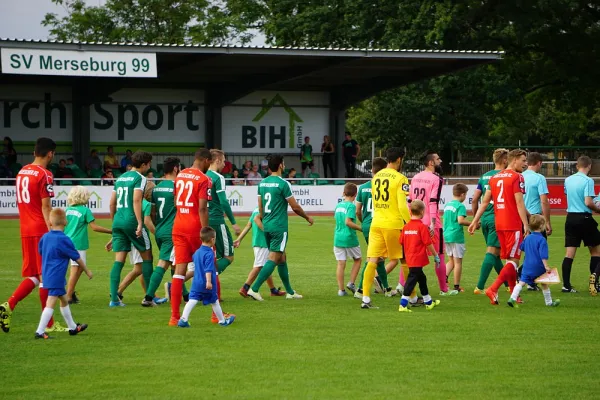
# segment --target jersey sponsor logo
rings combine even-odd
[[[278,187],[279,185],[279,183],[261,183],[260,182],[259,187]]]
[[[201,177],[200,175],[185,173],[180,173],[177,177],[181,179],[188,179],[197,180],[201,179]]]
[[[78,218],[81,218],[82,216],[82,214],[76,210],[69,210],[66,212],[66,216],[74,216]]]
[[[335,212],[338,213],[342,213],[346,214],[347,212],[346,208],[341,207],[337,207],[339,208],[336,208]]]
[[[152,190],[155,192],[167,192],[171,193],[174,192],[174,188],[168,188],[156,187]]]
[[[135,178],[131,177],[119,177],[117,180],[117,182],[129,182],[134,181]]]
[[[405,232],[404,230],[404,235],[418,235],[419,232],[416,230],[406,230]]]

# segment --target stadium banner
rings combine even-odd
[[[0,52],[2,73],[7,74],[34,75],[106,77],[129,78],[157,78],[156,53],[120,52],[78,51],[66,50],[47,50],[12,48],[1,48]]]
[[[325,92],[288,92],[258,91],[234,102],[231,106],[224,107],[222,111],[222,147],[225,152],[261,154],[275,153],[298,153],[306,136],[310,136],[314,154],[320,152],[320,145],[324,136],[329,133],[329,95]]]

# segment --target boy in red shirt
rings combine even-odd
[[[440,300],[432,300],[427,287],[427,278],[422,269],[429,264],[429,259],[427,251],[433,254],[436,268],[440,268],[440,259],[433,245],[429,229],[422,221],[424,215],[425,207],[424,203],[420,200],[413,200],[410,205],[411,219],[409,223],[405,225],[401,233],[400,242],[403,247],[405,259],[410,271],[407,278],[399,308],[399,312],[412,312],[408,307],[409,304],[416,304],[418,296],[410,297],[418,282],[421,294],[427,310],[431,310],[436,306],[440,304]]]

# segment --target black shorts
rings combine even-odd
[[[593,217],[591,213],[568,213],[566,218],[565,227],[565,247],[580,247],[582,240],[586,247],[594,247],[600,245],[600,231],[598,231],[598,224]]]
[[[314,166],[314,162],[313,161],[309,161],[307,162],[301,162],[301,170],[303,171],[307,168],[312,168]]]

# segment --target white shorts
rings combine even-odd
[[[336,247],[334,245],[334,254],[337,261],[345,261],[349,258],[356,260],[362,258],[361,247],[346,248]]]
[[[129,254],[130,262],[133,265],[138,264],[144,262],[140,253],[136,248],[132,246],[131,250]]]
[[[463,243],[445,243],[445,252],[447,256],[456,257],[456,258],[460,258],[462,259],[466,250],[465,244]]]
[[[191,263],[188,263],[187,267],[187,271],[194,272],[195,270],[195,266],[194,262],[189,262]]]
[[[87,264],[86,254],[86,250],[82,250],[77,252],[79,253],[81,259]],[[71,260],[71,266],[78,266],[76,260]]]
[[[265,265],[268,259],[269,253],[269,249],[267,248],[257,247],[253,247],[254,253],[254,257],[255,257],[253,266],[256,267],[261,267]]]

